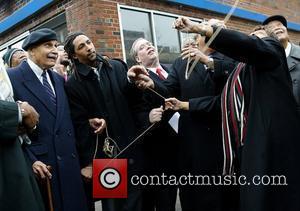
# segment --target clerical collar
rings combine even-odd
[[[288,42],[287,47],[285,49],[286,56],[287,58],[290,54],[291,50],[291,46],[290,42]]]

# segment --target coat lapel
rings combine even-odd
[[[23,62],[21,65],[21,71],[24,79],[23,83],[26,88],[42,103],[51,114],[55,116],[56,114],[56,108],[53,106],[51,106],[52,104],[42,84],[31,69],[27,62]]]
[[[297,64],[300,63],[300,50],[299,52],[298,48],[294,47],[294,44],[291,44],[291,51],[289,57],[288,55],[287,60],[289,71],[290,71],[294,70]]]

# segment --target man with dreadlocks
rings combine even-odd
[[[300,145],[300,123],[297,114],[296,102],[293,96],[291,78],[288,69],[284,50],[279,41],[268,36],[263,28],[259,28],[251,37],[233,30],[222,29],[213,41],[211,47],[241,62],[237,66],[228,79],[221,97],[224,158],[224,174],[238,173],[247,177],[248,181],[252,178],[252,182],[240,187],[240,211],[265,211],[300,210],[300,204],[296,199],[300,197],[300,171],[299,167],[300,157],[299,153]],[[217,28],[207,24],[196,24],[185,18],[180,18],[175,21],[175,26],[179,31],[201,33],[208,38],[212,37]],[[274,186],[255,185],[254,178],[266,176],[271,177],[278,175],[284,176],[286,185]]]
[[[109,136],[114,140],[110,144],[116,148],[122,150],[137,136],[137,130],[133,114],[135,113],[138,103],[137,101],[141,100],[142,93],[134,87],[134,84],[129,83],[127,77],[127,67],[125,63],[120,60],[108,60],[97,54],[94,46],[91,40],[83,33],[77,32],[68,36],[65,42],[65,49],[73,64],[73,74],[66,84],[66,91],[69,99],[71,110],[71,114],[76,131],[77,143],[82,171],[82,175],[86,182],[86,193],[89,199],[90,210],[93,210],[93,200],[91,195],[92,191],[91,181],[86,181],[91,179],[91,169],[92,160],[95,155],[96,139],[100,139],[99,148],[103,147],[103,140],[105,136]],[[116,211],[128,210],[131,211],[141,210],[140,190],[136,187],[129,186],[127,199],[110,199],[102,200],[103,210]],[[129,175],[138,173],[141,166],[141,151],[139,145],[135,145],[124,152],[120,157],[129,158]],[[96,157],[104,158],[108,158],[101,150],[98,150]],[[103,132],[106,126],[106,134]],[[95,131],[91,131],[92,127]]]

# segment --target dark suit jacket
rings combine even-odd
[[[275,211],[290,210],[300,210],[300,203],[295,199],[300,197],[300,171],[299,167],[300,157],[299,153],[300,145],[300,122],[297,116],[296,103],[292,91],[292,87],[290,75],[288,69],[284,50],[281,45],[277,40],[270,38],[260,39],[254,36],[250,36],[234,31],[222,29],[219,34],[212,43],[211,47],[222,53],[235,59],[246,63],[245,71],[242,79],[243,89],[245,94],[248,113],[247,131],[241,157],[241,174],[246,176],[251,185],[241,186],[241,192],[240,211],[260,211],[271,210]],[[288,186],[256,186],[251,183],[254,175],[258,175],[261,177],[265,175],[282,175],[286,176]]]
[[[32,163],[38,160],[52,166],[52,177],[51,181],[55,210],[86,210],[86,203],[80,173],[80,169],[75,144],[75,139],[73,127],[71,120],[68,102],[64,90],[64,79],[56,73],[52,71],[48,71],[56,93],[57,105],[56,109],[51,102],[42,84],[38,79],[25,60],[21,65],[8,71],[12,84],[14,90],[15,100],[26,101],[36,109],[40,116],[38,128],[35,134],[30,136],[32,144],[25,147],[31,159]]]
[[[300,46],[294,45],[296,44],[291,44],[291,50],[290,54],[287,58],[288,67],[291,75],[292,80],[294,97],[295,97],[297,104],[298,113],[300,114]]]
[[[0,211],[11,211],[15,210],[26,211],[43,211],[44,207],[41,196],[30,165],[26,162],[26,158],[22,150],[21,145],[18,139],[16,139],[17,135],[18,119],[18,107],[16,103],[12,102],[8,102],[0,100]]]
[[[145,155],[146,167],[145,169],[148,174],[159,174],[163,172],[168,175],[175,174],[178,164],[178,152],[179,136],[173,129],[168,122],[175,112],[170,110],[164,112],[163,115],[162,120],[156,124],[150,132],[145,135],[145,139],[143,145]],[[149,90],[145,90],[143,97],[145,102],[144,109],[144,115],[138,115],[143,118],[140,119],[145,129],[150,125],[149,116],[150,111],[154,108],[158,108],[165,105],[164,99],[154,94]],[[158,75],[149,70],[149,75],[151,79],[157,83],[164,83],[158,76]],[[161,65],[165,71],[169,74],[169,69],[165,65]]]

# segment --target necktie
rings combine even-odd
[[[156,68],[156,73],[159,77],[161,80],[165,80],[166,79],[162,73],[162,69],[160,68]]]
[[[44,86],[46,91],[49,96],[50,99],[52,103],[56,106],[56,97],[47,79],[47,76],[46,71],[43,71],[42,76],[43,82],[43,86]]]

